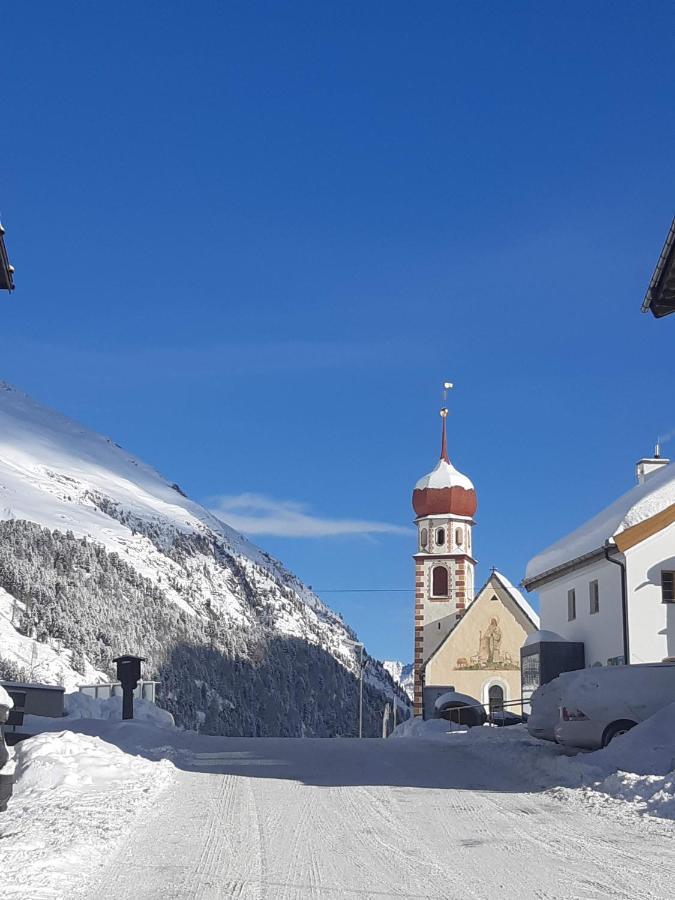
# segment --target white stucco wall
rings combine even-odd
[[[623,655],[621,572],[619,567],[603,559],[579,569],[539,588],[541,628],[556,632],[566,639],[584,642],[586,665],[590,666],[598,662],[605,666],[608,660]],[[590,592],[589,583],[597,579],[599,586],[599,613],[590,614]],[[568,622],[568,592],[571,588],[576,590],[576,619]]]
[[[659,661],[668,656],[675,656],[675,604],[662,604],[661,569],[675,571],[675,523],[626,551],[628,595],[628,609],[631,663]]]

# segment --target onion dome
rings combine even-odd
[[[449,460],[447,452],[446,423],[447,409],[442,409],[441,414],[443,420],[441,457],[434,470],[419,480],[415,486],[412,501],[415,512],[418,517],[433,515],[451,515],[471,517],[475,514],[477,507],[477,499],[474,487],[470,479],[456,469]]]

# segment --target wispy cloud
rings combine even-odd
[[[400,534],[409,534],[409,529],[402,526],[370,520],[325,518],[312,514],[307,504],[286,500],[280,500],[253,493],[245,493],[233,496],[221,496],[211,499],[211,509],[213,513],[235,529],[248,535],[265,535],[285,537],[319,538],[346,535]]]
[[[312,371],[398,366],[404,356],[401,342],[382,340],[242,340],[191,345],[161,346],[146,345],[94,346],[73,345],[66,348],[60,344],[0,335],[0,346],[5,364],[30,359],[39,359],[43,370],[53,370],[59,374],[86,371],[88,379],[132,379],[136,382],[141,372],[144,381],[191,380],[225,377],[230,378],[262,374],[279,374]]]

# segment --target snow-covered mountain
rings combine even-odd
[[[403,689],[410,700],[413,701],[414,683],[414,677],[413,664],[406,664],[400,661],[392,660],[386,660],[381,663],[391,677],[393,681]]]
[[[0,675],[75,684],[111,677],[113,656],[130,651],[146,657],[145,675],[161,681],[160,699],[182,725],[222,734],[351,734],[356,729],[358,660],[352,630],[281,564],[187,497],[182,490],[111,441],[40,405],[10,385],[0,382]],[[380,662],[367,658],[365,701],[366,733],[377,733],[382,707],[394,685]]]

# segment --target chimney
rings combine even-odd
[[[638,484],[644,484],[649,478],[663,467],[669,464],[670,459],[661,457],[659,444],[657,441],[655,448],[653,457],[640,459],[636,464],[636,473]]]

